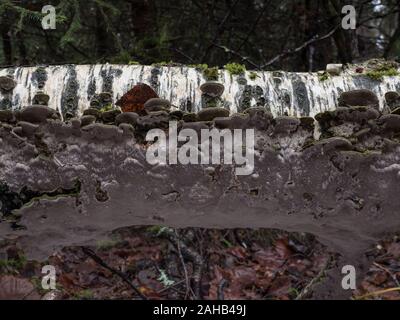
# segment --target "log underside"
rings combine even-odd
[[[66,246],[90,244],[106,236],[111,231],[121,227],[137,225],[166,225],[172,227],[233,228],[270,228],[314,234],[322,242],[341,255],[340,264],[353,264],[365,268],[365,250],[385,235],[400,230],[399,207],[399,144],[396,139],[393,127],[389,130],[377,120],[371,132],[351,144],[347,139],[335,137],[309,143],[315,133],[300,126],[294,131],[276,131],[279,123],[273,122],[261,129],[256,127],[256,153],[254,174],[247,176],[236,176],[233,165],[150,165],[146,160],[146,148],[136,137],[132,127],[94,124],[81,128],[74,123],[64,123],[58,120],[50,119],[40,124],[31,132],[26,131],[19,136],[12,132],[13,125],[2,124],[0,131],[0,179],[3,190],[3,215],[0,225],[0,239],[18,238],[29,258],[44,259],[56,249]],[[332,280],[321,284],[321,296],[342,297],[350,294],[339,289],[339,266],[332,271]],[[360,152],[361,146],[374,145],[375,150]],[[7,213],[4,209],[10,200],[17,200]]]

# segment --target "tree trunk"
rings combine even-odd
[[[12,49],[10,31],[8,27],[4,25],[1,25],[1,35],[2,39],[3,53],[5,61],[5,65],[11,65],[12,63]]]

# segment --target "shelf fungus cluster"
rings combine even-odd
[[[110,95],[98,94],[80,116],[64,114],[46,105],[49,100],[41,92],[33,105],[0,111],[0,239],[17,238],[31,257],[42,258],[65,245],[83,245],[106,236],[108,232],[121,227],[136,225],[167,225],[173,227],[238,228],[270,228],[311,233],[341,255],[340,263],[365,267],[366,260],[365,251],[383,235],[400,230],[400,111],[400,94],[390,89],[381,97],[366,89],[343,91],[337,98],[337,108],[317,113],[314,118],[308,115],[297,117],[278,115],[266,106],[252,106],[235,113],[224,104],[226,89],[221,82],[209,82],[200,87],[205,105],[199,110],[184,110],[168,97],[148,85],[133,86],[116,100]],[[146,160],[146,151],[150,143],[145,138],[148,131],[157,128],[167,131],[170,121],[176,122],[178,129],[254,129],[254,172],[247,176],[237,176],[231,164],[191,165],[171,165],[149,164]],[[339,285],[328,286],[320,292],[343,294]],[[11,90],[12,80],[0,80],[3,90]],[[341,271],[334,269],[329,277],[338,277]]]

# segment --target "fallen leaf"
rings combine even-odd
[[[386,249],[388,254],[392,255],[393,257],[397,259],[400,258],[400,242],[393,242],[389,244]]]

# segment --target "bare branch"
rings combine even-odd
[[[265,64],[260,67],[263,69],[272,64],[289,55],[295,54],[296,53],[306,48],[310,45],[317,42],[321,41],[330,37],[337,31],[340,26],[340,25],[336,26],[336,27],[326,34],[322,36],[315,36],[310,39],[302,44],[302,45],[294,49],[286,51],[276,56]]]
[[[236,5],[238,4],[239,0],[236,0],[232,6],[219,25],[213,39],[212,39],[211,43],[206,49],[201,59],[201,62],[204,62],[205,59],[208,55],[210,50],[213,46],[213,45],[223,33],[224,31],[224,26],[225,24],[231,16]]]
[[[212,44],[212,45],[218,48],[223,50],[228,53],[230,53],[237,56],[243,60],[241,61],[244,61],[248,63],[254,67],[258,70],[261,70],[261,67],[257,64],[255,63],[247,57],[243,56],[239,53],[233,50],[228,48],[225,46],[219,45],[215,43]]]
[[[100,257],[96,255],[94,251],[86,247],[81,247],[82,251],[88,256],[91,258],[98,264],[104,268],[108,270],[119,277],[132,288],[135,293],[143,300],[147,300],[147,297],[141,293],[139,289],[134,285],[132,283],[125,274],[120,271],[113,268],[104,262]]]

